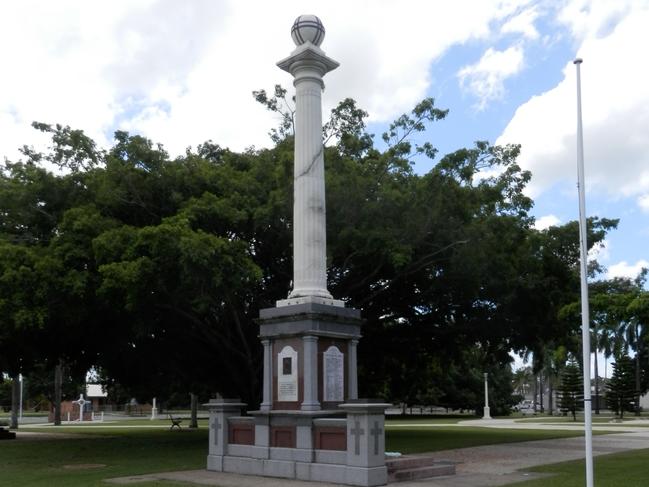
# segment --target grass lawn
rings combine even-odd
[[[447,415],[412,415],[403,416],[397,415],[387,416],[386,420],[388,424],[410,424],[414,423],[423,424],[456,424],[461,421],[479,419],[481,417],[470,415],[458,415],[449,414]]]
[[[20,428],[26,431],[35,431],[79,434],[74,437],[46,439],[28,439],[0,442],[0,487],[46,487],[107,486],[101,481],[107,478],[186,469],[200,469],[205,467],[208,429],[203,421],[198,430],[168,431],[169,421],[128,420],[90,426],[74,425],[57,428]],[[473,446],[576,436],[580,436],[580,431],[514,430],[474,427],[435,426],[435,421],[418,419],[418,421],[390,421],[386,427],[386,450],[407,453],[418,453]],[[136,485],[147,487],[157,485],[171,487],[187,487],[191,484],[150,482]],[[430,427],[417,426],[423,423],[430,423]]]
[[[647,464],[649,460],[649,450],[645,449],[597,457],[594,460],[594,483],[599,487],[644,487],[648,485],[647,474]],[[528,471],[556,474],[554,477],[512,484],[511,487],[545,487],[549,485],[558,485],[562,487],[583,487],[585,483],[584,461],[567,462],[536,467]]]
[[[28,412],[24,411],[23,413],[23,417],[39,417],[46,416],[48,415],[47,411],[41,412]],[[0,411],[0,419],[7,419],[11,417],[11,413],[2,411],[1,413]]]
[[[81,437],[76,438],[0,441],[0,459],[1,465],[0,486],[5,487],[47,487],[106,486],[101,479],[157,472],[204,468],[207,454],[207,429],[174,431],[151,429],[116,428],[100,430],[86,430]],[[142,486],[164,485],[169,487],[186,486],[191,484],[150,482],[136,484]],[[63,428],[61,432],[73,432],[75,428]]]
[[[423,429],[416,427],[401,427],[391,428],[389,423],[386,428],[386,451],[396,451],[406,454],[428,452],[493,444],[508,443],[559,438],[582,436],[581,431],[537,430],[530,429],[526,430],[502,429],[476,427],[432,427]]]
[[[516,422],[523,423],[529,422],[546,423],[579,423],[583,424],[584,420],[583,416],[578,415],[576,421],[573,420],[572,416],[562,417],[564,416],[538,416],[530,418],[516,419]],[[607,423],[616,418],[613,416],[593,416],[592,419],[593,424],[598,423]],[[625,418],[624,421],[625,422],[634,420],[630,418],[629,419]]]

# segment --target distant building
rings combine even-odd
[[[98,411],[105,410],[107,405],[107,398],[108,394],[104,388],[101,384],[86,384],[86,393],[85,397],[89,402],[85,408],[88,411]]]

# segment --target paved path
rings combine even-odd
[[[429,487],[481,487],[498,486],[544,476],[540,474],[519,472],[519,470],[536,466],[584,458],[584,437],[577,437],[475,447],[437,452],[435,456],[441,460],[458,462],[456,476],[399,484],[404,487],[424,486]],[[632,450],[649,448],[649,431],[645,427],[645,431],[597,436],[593,437],[593,452],[595,456]]]
[[[578,437],[482,446],[442,451],[433,454],[440,460],[457,462],[457,475],[418,481],[403,482],[394,485],[401,487],[482,487],[501,486],[516,482],[545,476],[545,474],[525,473],[519,470],[540,465],[584,458],[584,437]],[[168,480],[223,487],[324,487],[333,485],[319,483],[212,472],[198,470],[195,471],[174,472],[116,479],[111,481],[120,484],[134,484],[145,481]],[[608,426],[601,424],[593,428],[619,432],[615,434],[593,436],[593,451],[595,456],[632,450],[649,448],[649,428],[637,426]],[[583,425],[561,423],[557,424],[543,424],[506,420],[479,420],[462,422],[458,426],[476,426],[518,429],[527,428],[552,430],[583,429]],[[641,419],[637,425],[649,422]]]

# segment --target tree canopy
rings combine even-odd
[[[33,126],[52,135],[52,146],[45,154],[24,146],[20,162],[5,162],[0,173],[0,371],[28,373],[32,368],[62,360],[81,371],[93,366],[112,384],[124,386],[145,398],[180,389],[240,396],[253,403],[259,402],[261,355],[256,319],[260,308],[271,306],[291,290],[292,115],[281,86],[273,97],[255,91],[256,100],[282,115],[280,127],[273,132],[273,148],[235,152],[208,141],[176,158],[146,138],[117,131],[112,147],[101,149],[80,130],[37,123]],[[443,156],[427,174],[417,174],[412,166],[419,157],[437,158],[435,146],[425,139],[427,127],[447,115],[428,98],[392,123],[382,138],[386,148],[379,150],[365,129],[365,113],[349,98],[336,107],[325,126],[329,289],[334,296],[361,310],[365,321],[359,352],[360,393],[413,403],[427,398],[452,407],[479,407],[481,398],[457,392],[464,386],[450,375],[480,388],[480,374],[487,370],[506,396],[511,393],[510,351],[538,350],[549,342],[571,343],[579,326],[560,317],[559,310],[578,296],[578,231],[576,222],[538,232],[533,226],[532,201],[523,191],[531,176],[517,165],[519,146],[495,146],[483,141]],[[617,221],[594,217],[589,220],[589,245],[600,242]]]

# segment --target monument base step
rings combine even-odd
[[[386,460],[386,464],[388,471],[388,482],[396,482],[421,479],[451,475],[455,475],[456,471],[455,464],[450,462],[437,461],[434,456],[407,456],[399,458]]]

